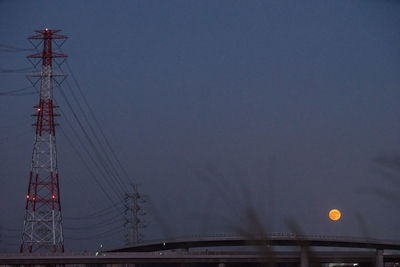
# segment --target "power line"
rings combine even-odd
[[[38,93],[36,92],[24,92],[22,93],[15,93],[1,94],[0,92],[0,96],[19,96],[34,95]]]
[[[60,92],[69,109],[82,132],[83,132],[84,136],[91,147],[98,160],[100,161],[102,169],[104,169],[104,170],[109,177],[115,180],[115,178],[111,173],[108,166],[99,152],[94,143],[87,132],[71,104],[64,92],[63,90],[60,90]],[[123,193],[115,191],[117,190],[115,186],[113,185],[118,185],[121,187],[118,189],[124,192],[124,187],[119,183],[111,183],[111,181],[105,177],[104,178],[117,197],[120,201],[124,201],[122,197]],[[96,165],[97,169],[100,169],[100,167],[95,160],[93,160],[91,156],[90,157],[95,165]]]
[[[31,86],[28,86],[23,88],[17,89],[16,89],[0,92],[0,95],[6,95],[10,94],[19,93],[23,91],[25,91],[31,89],[36,89],[36,93],[35,91],[36,94],[37,90],[35,87]]]
[[[67,230],[90,230],[102,228],[104,227],[113,225],[118,222],[121,223],[121,219],[116,217],[114,217],[114,218],[110,220],[111,219],[102,220],[102,221],[91,224],[85,224],[84,226],[74,227],[63,227]]]
[[[115,209],[116,208],[112,206],[110,207],[84,216],[68,217],[64,217],[64,219],[69,220],[86,220],[97,219],[97,218],[106,216],[110,214],[113,214],[114,212],[119,210],[118,207]],[[120,207],[122,209],[122,205],[121,207]]]
[[[59,90],[62,96],[80,129],[86,142],[82,140],[81,136],[69,120],[64,111],[60,109],[64,117],[78,141],[78,147],[71,139],[62,127],[60,129],[70,146],[101,190],[113,206],[82,217],[93,219],[98,218],[103,218],[121,212],[121,207],[112,199],[123,200],[123,193],[126,189],[130,181],[129,177],[126,171],[106,136],[97,119],[69,65],[67,66],[81,97],[80,101],[68,81],[67,83],[70,93],[81,114],[78,115],[72,104],[63,90]],[[30,86],[25,88],[10,90],[4,92],[0,92],[0,96],[18,96],[29,95],[39,93],[28,91],[33,88],[37,90],[35,87]],[[31,51],[36,49],[28,49],[2,44],[0,44],[0,52],[14,52]],[[114,220],[105,220],[83,227],[89,229],[111,226],[117,222],[114,216]],[[9,69],[4,69],[0,68],[0,74],[22,73],[33,69],[31,68]],[[95,236],[103,235],[116,234],[115,230],[119,228],[113,228],[112,230],[98,234]],[[90,160],[92,164],[88,163],[86,158],[78,148],[82,148]],[[87,108],[89,116],[80,102],[82,99]],[[96,169],[102,178],[101,182],[96,174]],[[91,238],[90,236],[86,238],[80,238],[79,240]],[[95,172],[91,169],[95,166]],[[79,183],[79,179],[75,180]]]
[[[68,136],[63,129],[64,128],[60,126],[61,132],[63,134],[67,141],[75,152],[88,171],[89,173],[105,195],[110,201],[114,205],[115,205],[112,199],[108,193],[104,188],[100,182],[98,180],[82,155]],[[70,127],[77,138],[78,141],[83,148],[86,148],[81,140],[75,129],[73,127],[68,118],[69,117],[65,115],[64,110],[60,108],[61,113],[64,115],[65,120]],[[86,149],[86,153],[87,152],[89,156],[91,156],[89,151]],[[33,87],[37,92],[38,94],[38,92],[37,88]],[[54,99],[55,104],[57,105],[57,101]],[[115,206],[113,206],[117,209],[119,208]],[[79,180],[75,180],[78,182],[79,184]],[[95,162],[94,160],[93,158],[93,162]]]
[[[60,128],[61,132],[66,139],[70,146],[72,148],[82,164],[83,164],[96,184],[100,187],[101,190],[109,201],[114,205],[116,205],[107,191],[100,182],[97,178],[80,152],[76,147],[64,130],[60,125]],[[79,138],[78,141],[85,150],[83,143]],[[62,110],[60,111],[64,114]],[[85,152],[89,153],[87,150]],[[73,131],[76,131],[73,129],[72,127]],[[77,181],[79,181],[78,178]]]
[[[123,172],[128,183],[129,185],[131,182],[129,178],[128,179],[129,176],[126,170],[121,163],[110,143],[103,130],[94,113],[93,110],[89,104],[85,95],[84,94],[82,89],[71,68],[68,63],[66,61],[66,65],[77,88],[88,109],[91,116],[105,141],[108,148],[111,152],[114,158]]]
[[[109,168],[110,166],[113,172],[111,172],[118,183],[122,190],[122,191],[127,187],[123,183],[120,176],[119,176],[118,172],[114,166],[108,155],[109,154],[105,149],[94,129],[88,118],[75,94],[67,80],[66,83],[67,85],[70,90],[70,92],[78,106],[78,107],[82,114],[84,119],[90,130],[95,139],[99,145],[100,149],[105,157],[105,159],[104,163],[108,162]]]
[[[113,229],[99,233],[93,235],[81,237],[75,237],[77,238],[71,237],[70,237],[67,239],[74,240],[91,240],[95,239],[98,240],[99,238],[103,238],[107,237],[114,236],[123,232],[124,230],[124,228],[115,228]]]
[[[114,150],[105,134],[92,109],[88,102],[86,97],[71,68],[66,61],[66,65],[73,80],[80,94],[81,98],[84,102],[90,115],[102,137],[106,144],[107,148],[111,153],[113,158],[117,163],[118,166],[122,172],[124,177],[129,184],[131,184],[126,171]],[[84,115],[84,117],[97,141],[101,145],[102,151],[108,155],[102,146],[102,143],[97,136],[95,131],[89,122],[88,116]],[[82,107],[76,97],[68,82],[67,84],[73,97],[78,104],[80,109],[83,114],[85,114]],[[111,159],[107,155],[107,159],[112,167],[116,171],[113,166]],[[139,242],[140,238],[139,232],[137,235],[136,242]],[[137,227],[135,227],[137,233],[138,231]],[[121,177],[118,175],[119,179]],[[139,218],[134,217],[137,219]]]
[[[103,161],[91,139],[82,124],[74,110],[71,104],[63,91],[64,90],[60,90],[61,94],[63,97],[79,126],[82,131],[88,142],[91,146],[94,152],[97,157],[101,162]],[[113,185],[110,180],[108,180],[106,176],[105,177],[103,173],[103,178],[104,178],[108,185],[113,191],[116,195],[118,199],[122,202],[122,196],[117,192],[115,187]],[[101,169],[97,162],[93,158],[86,148],[85,150],[89,156],[89,157],[94,164],[97,168],[99,170]],[[109,172],[104,164],[102,164],[104,169],[105,170],[108,175],[110,173]],[[80,143],[82,147],[86,147],[80,139],[78,137],[78,140]],[[70,129],[73,129],[72,125]]]
[[[35,49],[29,48],[22,48],[11,45],[4,44],[0,44],[0,51],[3,52],[18,52],[31,51],[35,51]]]
[[[62,130],[62,133],[71,147],[84,165],[85,167],[88,171],[90,175],[94,180],[96,184],[100,187],[101,190],[108,199],[113,205],[117,205],[114,202],[114,201],[107,191],[99,181],[96,176],[92,171],[89,166],[86,162],[83,157],[75,146],[73,142],[69,139],[68,135]],[[71,128],[74,133],[75,134],[80,145],[88,155],[93,164],[99,167],[97,163],[94,159],[90,153],[87,148],[79,137],[79,136],[76,132],[76,131],[71,124],[68,119],[66,119],[65,113],[60,109],[61,112],[64,116],[65,120]],[[103,177],[104,177],[104,173],[101,173]],[[99,168],[96,169],[100,172]]]
[[[30,70],[33,70],[33,68],[31,67],[27,68],[15,69],[0,69],[0,73],[24,73]]]

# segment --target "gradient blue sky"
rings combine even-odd
[[[254,231],[247,221],[246,209],[249,205],[255,210],[268,231],[288,232],[287,219],[294,219],[306,234],[365,236],[388,239],[400,239],[398,210],[400,202],[391,201],[376,192],[399,193],[399,180],[384,177],[374,160],[377,156],[396,153],[400,147],[400,72],[400,1],[368,0],[302,1],[159,1],[0,1],[0,43],[29,49],[27,38],[36,30],[47,27],[58,29],[70,37],[62,49],[69,55],[68,61],[103,128],[131,177],[150,198],[145,239],[153,239],[234,232],[239,227]],[[33,140],[31,108],[39,100],[37,95],[18,96],[0,96],[0,226],[11,229],[21,229]],[[64,216],[81,216],[110,205],[89,176],[62,135],[58,135],[58,152],[63,212]],[[72,239],[90,234],[66,230],[65,237],[67,250],[95,249],[101,241],[109,248],[122,245],[121,235],[81,241]],[[18,69],[31,67],[26,58],[29,52],[12,53],[1,51],[0,69]],[[21,88],[30,85],[22,73],[0,73],[0,92]],[[19,244],[18,232],[3,231],[4,241],[0,248],[14,252],[13,244]],[[328,221],[328,210],[337,207],[344,214],[339,224]],[[65,221],[64,226],[84,226],[86,222]],[[55,97],[67,113],[66,105],[56,90]],[[58,122],[65,126],[65,118],[61,117]]]

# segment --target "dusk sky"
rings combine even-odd
[[[250,233],[255,232],[254,221],[249,221],[248,210],[254,210],[266,232],[292,232],[287,221],[295,221],[305,234],[332,235],[400,240],[400,166],[400,0],[327,0],[291,1],[287,0],[243,1],[9,1],[2,0],[0,7],[0,251],[17,252],[22,229],[34,136],[32,112],[40,98],[31,87],[20,92],[33,94],[8,95],[4,93],[31,86],[25,75],[33,70],[25,57],[33,52],[27,38],[42,28],[59,29],[69,37],[61,50],[69,56],[67,61],[106,136],[125,169],[131,182],[140,184],[140,191],[150,198],[146,205],[148,226],[143,230],[145,240],[160,240],[198,235],[205,236],[222,233],[238,234],[238,228]],[[64,91],[79,117],[83,116],[65,81],[61,88],[54,88],[54,96],[64,115],[58,118],[57,145],[66,251],[95,250],[101,243],[107,248],[123,247],[122,210],[115,210],[66,139],[71,138],[79,152],[85,153],[66,121],[71,121],[83,142],[87,143],[59,90]],[[114,201],[125,193],[121,190],[110,188],[87,157],[87,163]],[[337,222],[329,221],[328,213],[333,207],[342,211],[342,219]],[[73,220],[105,209],[109,211],[103,218]],[[67,80],[84,108],[88,111],[70,73]],[[376,161],[383,157],[393,159],[392,169]],[[96,220],[111,222],[96,229]]]

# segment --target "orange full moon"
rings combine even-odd
[[[336,221],[340,219],[341,215],[340,211],[336,209],[331,209],[333,210],[330,210],[329,214],[329,218],[334,221]]]

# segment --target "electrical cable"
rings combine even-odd
[[[94,113],[93,110],[89,104],[89,103],[81,88],[81,87],[72,70],[68,62],[66,62],[66,65],[71,76],[81,96],[89,111],[89,112],[93,119],[96,125],[99,130],[105,141],[107,146],[111,152],[114,158],[117,162],[124,174],[127,180],[128,184],[132,183],[128,177],[128,174],[126,170],[121,163],[110,143],[103,130]]]
[[[87,106],[91,113],[93,120],[95,120],[96,124],[101,132],[104,139],[109,147],[110,150],[120,167],[122,169],[126,176],[124,177],[127,177],[126,171],[123,167],[116,154],[109,142],[101,128],[95,116],[83,93],[70,67],[68,65],[71,75],[71,77],[72,75],[74,80],[76,84],[76,85],[80,91],[82,98],[85,99]],[[92,127],[90,126],[91,129],[93,133],[96,137],[97,141],[101,144],[101,143],[95,134],[95,133]],[[78,102],[79,103],[74,94],[72,90],[72,88],[70,88],[71,92],[77,103]],[[79,105],[79,107],[83,114],[83,108]],[[85,118],[88,123],[88,120],[86,116],[85,117]],[[104,150],[102,151],[106,153]],[[70,87],[69,84],[67,85]]]
[[[117,229],[112,229],[98,234],[82,237],[76,238],[72,237],[68,237],[68,239],[73,240],[91,240],[95,239],[98,240],[99,238],[103,238],[107,237],[114,236],[117,234],[121,233],[125,231],[125,228],[115,228]]]
[[[118,222],[121,223],[121,221],[120,219],[116,219],[116,217],[114,217],[114,218],[110,220],[110,219],[105,220],[92,224],[88,224],[83,226],[75,227],[64,227],[65,230],[89,230],[101,228],[112,225]]]
[[[17,93],[30,89],[36,89],[32,86],[28,86],[28,87],[21,88],[19,89],[15,89],[6,91],[0,92],[0,95],[5,95]]]
[[[76,153],[83,163],[87,168],[90,174],[98,185],[107,198],[109,199],[112,204],[114,204],[113,200],[112,199],[93,173],[91,171],[86,162],[83,158],[82,156],[76,148],[75,146],[68,136],[69,135],[66,135],[62,128],[61,126],[61,133],[64,134],[65,137],[67,141]],[[68,119],[68,117],[66,116],[64,116],[68,124],[72,127],[72,125]],[[61,113],[63,113],[63,115],[65,115],[62,109],[60,108]],[[81,145],[83,145],[83,142],[78,138],[79,142],[80,140]],[[38,90],[34,87],[35,90],[38,91]],[[58,103],[54,100],[56,104]],[[77,135],[78,137],[80,136],[78,135]]]
[[[103,221],[102,221],[99,223],[94,224],[90,225],[86,225],[83,227],[77,228],[73,227],[69,227],[64,224],[63,230],[66,232],[70,230],[77,231],[81,229],[82,230],[100,229],[113,224],[118,221],[116,220],[111,221],[108,219]],[[62,132],[64,136],[69,142],[71,146],[75,150],[76,154],[81,156],[80,152],[79,152],[69,138],[64,132],[62,129]],[[107,194],[105,190],[103,190],[103,193]],[[98,185],[102,188],[103,188],[101,184]],[[115,212],[115,210],[111,210],[113,212]],[[66,217],[63,217],[63,219],[66,219]],[[103,213],[97,213],[100,214],[105,214]],[[110,210],[112,207],[109,207]],[[109,213],[111,211],[109,210],[108,210]],[[120,219],[117,220],[120,221]]]
[[[90,114],[98,129],[98,131],[95,130],[89,118],[86,114],[80,102],[76,96],[72,88],[67,81],[68,86],[72,95],[73,99],[78,106],[82,116],[78,116],[70,101],[63,90],[59,90],[62,96],[84,136],[87,142],[88,146],[82,140],[72,124],[68,119],[63,110],[61,109],[65,119],[75,135],[81,147],[86,153],[107,185],[110,189],[105,189],[102,182],[97,177],[81,152],[76,146],[76,142],[73,142],[62,127],[61,132],[66,138],[68,142],[88,171],[91,176],[114,207],[110,207],[82,217],[93,217],[90,219],[103,218],[116,213],[121,213],[121,206],[115,203],[110,195],[110,191],[114,193],[114,197],[118,200],[123,200],[121,192],[124,192],[126,188],[126,182],[130,183],[127,173],[105,135],[88,102],[82,91],[80,86],[68,64],[67,66],[70,72],[88,109]],[[72,229],[74,230],[82,229],[97,229],[111,226],[117,222],[116,217],[112,220],[103,220],[99,222],[79,228]],[[18,95],[33,94],[30,92],[22,92],[26,89],[18,90],[20,89],[0,93],[0,95]],[[121,232],[118,227],[98,234],[94,237],[109,235],[114,235]],[[0,68],[0,73],[15,73],[27,70],[25,69],[1,70]],[[0,45],[0,50],[5,49],[17,51],[19,48],[8,46]],[[85,126],[89,128],[90,132],[95,140],[92,139],[81,120],[82,118],[85,122]],[[116,167],[114,162],[116,162],[124,175],[121,177],[119,172]],[[105,142],[105,147],[103,140],[102,142],[97,133],[99,130]],[[90,240],[92,236],[81,238],[74,240]],[[108,150],[111,152],[113,160],[109,156]],[[19,50],[26,51],[24,48]],[[126,178],[125,182],[122,177]]]
[[[35,49],[29,48],[22,48],[10,45],[4,44],[0,44],[0,51],[3,52],[18,52],[31,51],[35,51]]]
[[[0,96],[19,96],[34,95],[38,93],[34,92],[25,92],[23,93],[16,93],[4,94],[0,94]]]
[[[63,90],[60,90],[62,96],[73,115],[73,116],[77,122],[88,142],[91,146],[94,152],[94,153],[102,164],[102,166],[106,173],[111,177],[112,177],[109,170],[108,169],[104,162],[104,160],[101,156],[96,147],[89,136],[78,117]],[[120,197],[120,193],[117,192],[115,187],[113,185],[115,184],[109,183],[112,181],[109,181],[106,177],[105,179],[110,187],[114,192],[118,198]],[[122,191],[123,193],[123,189],[119,189]],[[96,162],[97,167],[99,167],[97,164]]]
[[[80,152],[76,148],[74,144],[70,139],[61,126],[60,125],[61,131],[61,132],[65,137],[70,145],[88,170],[90,175],[94,178],[95,182],[99,185],[100,188],[113,205],[114,204],[113,201],[107,192],[98,180],[89,167],[87,163],[84,159]],[[74,129],[67,116],[63,116],[65,117],[65,119],[71,128],[74,130]],[[76,131],[74,131],[75,133],[82,145],[82,141],[79,139],[79,135],[77,135]],[[64,115],[65,115],[62,109],[60,108],[61,113]],[[37,92],[38,92],[37,88],[33,87]],[[55,99],[54,100],[54,101],[57,106],[57,103]],[[78,183],[80,182],[78,181],[77,181]],[[116,208],[118,207],[116,206],[115,206]]]
[[[0,73],[25,73],[26,71],[33,70],[33,68],[31,67],[27,68],[17,69],[0,69]]]
[[[85,121],[93,135],[105,157],[105,159],[104,163],[108,161],[109,166],[113,171],[113,175],[116,180],[123,191],[127,186],[123,184],[122,180],[113,164],[108,155],[109,154],[104,148],[96,133],[86,115],[81,105],[73,91],[68,81],[65,82],[70,90],[70,92],[78,106],[82,114]]]
[[[61,131],[62,133],[71,147],[75,152],[88,171],[90,175],[94,180],[96,184],[100,187],[101,190],[111,203],[116,207],[118,207],[117,206],[112,198],[108,193],[103,186],[99,181],[86,162],[83,157],[75,146],[73,142],[69,139],[68,135],[62,130]],[[85,146],[84,146],[82,141],[78,138],[77,139],[81,146],[85,150],[92,162],[96,162],[95,161],[90,154]],[[68,119],[65,120],[69,123]],[[63,113],[61,109],[60,109],[62,113]],[[65,115],[64,118],[66,118]],[[62,129],[61,126],[60,129]]]
[[[102,217],[106,216],[110,214],[112,214],[117,210],[113,209],[115,207],[110,207],[110,208],[90,214],[84,216],[70,217],[65,217],[65,216],[62,218],[69,220],[84,220],[97,219],[98,217]]]

